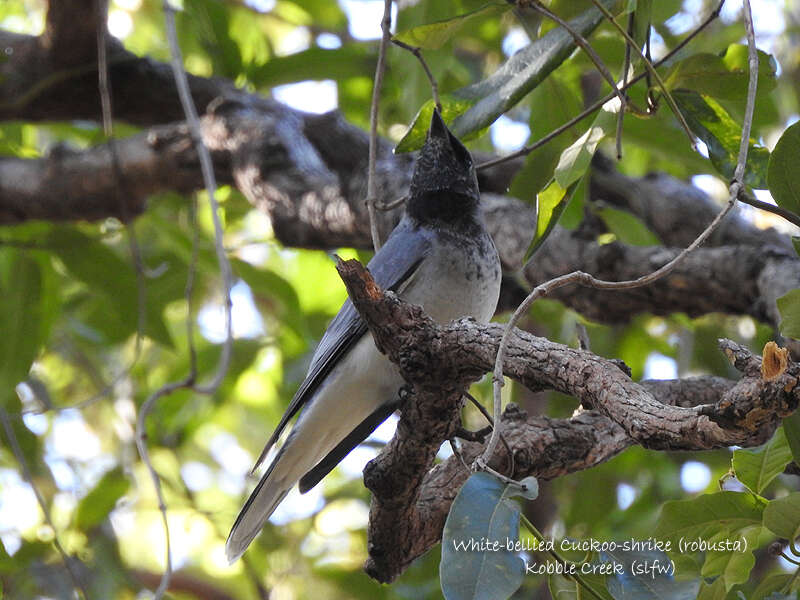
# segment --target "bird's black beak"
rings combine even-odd
[[[450,135],[449,131],[437,108],[434,108],[429,131],[429,137],[431,138],[448,139]]]

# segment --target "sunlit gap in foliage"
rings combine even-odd
[[[124,39],[130,35],[133,30],[133,20],[130,14],[124,10],[113,10],[109,10],[107,25],[109,33],[114,37],[120,39]]]
[[[233,329],[234,338],[256,338],[265,334],[262,318],[254,303],[251,289],[242,281],[238,281],[231,290]],[[200,309],[198,316],[201,334],[208,340],[214,343],[221,343],[225,340],[224,314],[222,305],[218,303],[209,303]]]
[[[341,39],[336,35],[330,33],[324,32],[326,33],[320,33],[316,38],[316,43],[320,48],[327,49],[335,49],[341,47],[342,45]]]
[[[280,38],[275,48],[275,52],[277,56],[286,56],[306,50],[310,47],[312,39],[311,33],[307,27],[298,26],[294,28],[285,35]]]
[[[675,360],[657,352],[651,352],[647,357],[644,368],[644,379],[674,379],[678,377],[677,364]]]
[[[384,7],[384,2],[380,0],[339,0],[339,5],[347,16],[349,32],[352,37],[358,40],[368,40],[377,39],[382,36],[381,23]],[[397,19],[397,7],[393,2],[391,18],[393,29]]]
[[[250,7],[260,12],[266,13],[274,9],[276,4],[276,0],[245,0],[245,4]]]
[[[506,153],[515,151],[524,146],[527,141],[530,134],[530,129],[528,125],[514,120],[502,114],[490,127],[490,131],[492,142],[495,148],[501,152]]]
[[[524,30],[520,27],[515,27],[511,28],[503,40],[502,45],[502,50],[506,56],[510,56],[526,46],[531,42]]]
[[[633,503],[636,498],[637,494],[636,488],[629,484],[625,483],[621,483],[617,485],[616,491],[617,505],[621,510],[625,510]]]
[[[696,461],[687,461],[682,465],[680,474],[681,486],[686,492],[693,493],[699,492],[706,489],[711,480],[711,471],[706,464]]]
[[[317,114],[324,113],[336,109],[338,104],[337,84],[331,80],[324,80],[320,81],[307,81],[279,86],[273,88],[273,98],[296,109]]]

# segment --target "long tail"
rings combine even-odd
[[[278,453],[241,510],[233,526],[226,542],[226,555],[231,564],[242,555],[252,541],[261,530],[265,523],[296,482],[300,475],[293,478],[286,471],[287,461],[282,461],[283,455],[289,445],[285,444]]]

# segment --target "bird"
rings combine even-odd
[[[477,176],[470,152],[447,127],[438,110],[434,109],[426,140],[416,160],[403,217],[367,266],[378,286],[395,293],[404,301],[421,306],[440,325],[465,316],[486,324],[494,314],[500,293],[501,265],[496,248],[483,222]],[[296,482],[302,494],[313,487],[399,407],[399,392],[406,384],[397,367],[378,351],[365,323],[348,299],[329,325],[313,355],[309,370],[253,468],[255,473],[296,413],[300,413],[289,433],[237,517],[226,543],[226,554],[231,563],[240,557]]]

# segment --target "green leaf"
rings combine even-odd
[[[770,192],[778,205],[795,213],[800,213],[800,174],[798,174],[798,158],[800,154],[800,120],[785,130],[778,141],[769,160],[767,180]]]
[[[781,316],[781,320],[779,328],[782,335],[789,338],[800,339],[800,288],[788,292],[788,293],[777,299],[777,305]]]
[[[562,187],[566,187],[585,174],[590,164],[598,145],[616,127],[616,121],[620,106],[619,98],[615,97],[604,104],[602,108],[597,115],[591,127],[575,142],[563,151],[555,171],[555,179]]]
[[[791,451],[793,459],[796,464],[800,465],[800,411],[797,410],[793,413],[783,419],[782,428],[786,437],[788,445]]]
[[[475,10],[447,19],[422,25],[397,33],[394,38],[409,45],[427,49],[439,49],[464,25],[473,19],[491,17],[499,13],[509,10],[510,5],[506,3],[489,3]]]
[[[791,579],[792,575],[788,573],[773,573],[762,580],[752,594],[752,600],[763,600],[774,592],[778,592],[783,589],[790,579]]]
[[[375,66],[375,57],[369,44],[349,43],[339,48],[329,49],[315,47],[282,57],[275,57],[250,72],[249,77],[253,84],[261,88],[268,88],[297,81],[330,79],[341,80],[352,77],[363,76],[373,77]]]
[[[42,300],[42,277],[38,262],[21,252],[11,250],[0,258],[0,338],[0,383],[4,393],[12,393],[15,386],[25,379],[43,341],[44,333],[41,329],[41,324],[44,319]],[[0,395],[0,403],[5,403],[6,398]]]
[[[741,128],[718,102],[709,96],[686,90],[674,90],[672,95],[691,130],[707,145],[711,162],[717,171],[729,180],[733,178],[738,156],[741,133]],[[765,188],[767,184],[767,171],[770,154],[766,148],[755,145],[751,137],[745,173],[745,183],[755,188]]]
[[[91,295],[102,294],[104,298],[104,312],[116,311],[115,317],[124,328],[122,334],[129,335],[135,332],[139,321],[139,284],[132,265],[125,261],[107,245],[82,233],[76,229],[65,227],[55,229],[48,235],[47,243],[56,249],[55,253],[71,274],[87,285]],[[144,333],[164,346],[173,347],[172,340],[162,316],[165,302],[170,299],[153,293],[154,286],[145,281],[146,300]],[[175,273],[165,272],[162,277],[172,278]]]
[[[560,27],[549,32],[512,56],[489,77],[477,83],[461,88],[442,98],[445,120],[454,134],[462,139],[469,139],[472,135],[476,135],[490,125],[501,115],[517,103],[541,82],[570,55],[575,46],[572,36]],[[425,139],[433,103],[430,99],[419,111],[408,131],[396,148],[395,152],[408,152],[421,148]],[[586,38],[602,20],[602,15],[596,8],[592,8],[570,22],[570,27]],[[613,0],[601,0],[605,6],[613,5]]]
[[[560,69],[545,79],[528,97],[526,103],[530,111],[529,123],[531,140],[539,140],[551,131],[554,123],[563,123],[582,110],[580,101],[581,93],[577,82],[565,76]],[[510,190],[511,195],[533,205],[537,194],[552,180],[554,171],[563,150],[576,140],[594,118],[589,116],[586,121],[577,124],[568,131],[528,154],[523,166],[514,178]]]
[[[440,564],[440,578],[442,591],[447,600],[475,599],[497,599],[508,598],[521,586],[524,567],[522,560],[506,548],[509,540],[519,540],[519,509],[514,501],[508,498],[508,486],[493,476],[482,472],[474,474],[466,481],[453,502],[445,524],[442,539],[442,554]],[[496,542],[499,546],[488,551],[476,549],[471,545],[483,542],[490,545]]]
[[[535,234],[524,256],[523,262],[527,262],[546,239],[553,229],[562,213],[580,185],[582,180],[573,182],[565,191],[555,180],[537,196],[537,226]]]
[[[800,492],[795,492],[781,498],[770,501],[764,510],[763,517],[763,522],[764,526],[777,535],[792,541],[800,536]]]
[[[230,8],[214,0],[196,0],[185,4],[184,9],[177,14],[176,22],[182,41],[186,39],[193,39],[211,58],[215,74],[235,79],[242,71],[242,59],[238,45],[230,36]]]
[[[773,479],[783,472],[784,468],[792,459],[792,454],[785,435],[783,429],[779,428],[768,442],[756,450],[750,450],[738,449],[733,452],[732,466],[737,479],[753,492],[760,495]]]
[[[102,523],[115,506],[118,500],[125,495],[130,486],[130,482],[124,475],[121,468],[116,468],[104,474],[97,484],[80,502],[77,508],[75,520],[76,527],[82,531],[86,531]]]
[[[595,596],[589,594],[585,588],[575,580],[562,575],[552,575],[548,577],[548,587],[553,600],[585,600],[590,598],[594,600]],[[607,589],[607,576],[591,573],[583,574],[583,579],[591,586],[593,590],[599,594],[603,600],[615,600]]]
[[[725,587],[728,591],[734,584],[746,582],[755,563],[755,555],[749,551],[741,551],[713,550],[706,553],[701,573],[704,577],[719,575],[724,582]],[[747,540],[747,548],[756,548],[758,541],[758,537],[763,528],[753,528],[744,533],[740,534],[742,538]],[[728,533],[713,537],[711,541],[724,541],[728,539]]]
[[[734,583],[746,581],[754,563],[751,550],[757,545],[757,539],[761,531],[765,500],[748,493],[725,491],[712,494],[706,494],[690,500],[668,502],[664,505],[653,535],[656,539],[671,542],[670,553],[694,552],[694,548],[685,544],[696,544],[699,550],[706,550],[706,558],[701,571],[703,576],[723,575],[714,584],[715,591],[720,586],[727,591]],[[712,591],[701,588],[700,597],[718,597],[708,595]]]
[[[600,558],[603,563],[612,563],[621,567],[621,571],[615,571],[614,577],[609,577],[607,588],[615,600],[632,600],[640,598],[672,600],[695,600],[701,583],[699,579],[688,581],[675,581],[671,561],[665,553],[657,551],[601,552]]]
[[[697,597],[697,600],[725,600],[728,592],[725,585],[724,578],[718,577],[712,582],[704,581],[701,586],[700,590]]]
[[[616,236],[618,240],[626,244],[640,246],[654,246],[662,244],[657,236],[648,229],[644,222],[634,215],[628,212],[607,206],[598,209],[597,212],[603,220],[610,231]]]
[[[257,268],[247,262],[237,259],[232,259],[231,264],[235,273],[245,281],[252,291],[255,300],[259,303],[263,301],[278,300],[283,310],[278,312],[272,308],[269,312],[277,312],[280,321],[295,331],[300,337],[308,336],[308,326],[307,319],[301,308],[298,296],[291,283],[273,271],[266,267]]]
[[[765,600],[797,600],[797,591],[794,591],[788,594],[785,594],[781,592],[774,592],[765,598]]]
[[[739,100],[746,98],[749,82],[749,72],[747,46],[740,44],[731,44],[723,56],[709,53],[698,53],[676,63],[664,81],[669,90],[682,89],[692,90],[716,99]],[[777,64],[773,56],[759,50],[758,95],[769,93],[775,89]]]
[[[748,493],[723,491],[712,494],[705,494],[689,500],[665,502],[654,533],[655,538],[674,542],[673,547],[681,538],[685,540],[696,539],[708,540],[720,534],[732,534],[761,525],[764,501]]]

